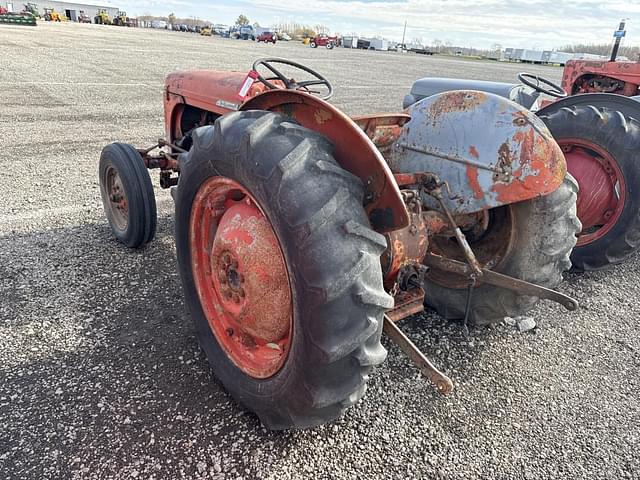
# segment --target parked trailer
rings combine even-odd
[[[346,37],[342,37],[342,46],[346,48],[358,48],[358,44],[359,38],[354,36],[344,36]]]
[[[374,38],[369,40],[369,49],[384,51],[388,50],[388,41],[383,39],[378,38]]]

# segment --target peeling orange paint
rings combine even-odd
[[[478,168],[471,165],[466,165],[466,173],[469,184],[473,192],[474,198],[479,200],[484,197],[484,192],[481,187],[478,178]]]

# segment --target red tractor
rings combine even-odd
[[[130,247],[141,247],[155,237],[156,203],[148,169],[159,169],[161,187],[170,188],[175,204],[175,242],[185,301],[199,340],[217,377],[240,404],[257,414],[266,427],[276,429],[308,427],[333,420],[363,396],[371,369],[385,360],[387,352],[380,342],[383,329],[410,357],[443,394],[452,390],[451,380],[430,363],[394,323],[424,309],[425,302],[446,317],[483,326],[527,311],[542,297],[559,303],[569,310],[577,309],[577,302],[556,290],[581,227],[575,211],[577,185],[568,175],[563,151],[539,117],[512,101],[495,94],[466,90],[432,95],[401,112],[349,117],[327,101],[334,90],[329,80],[307,66],[281,59],[256,60],[250,73],[200,70],[168,74],[163,95],[166,138],[145,149],[117,142],[104,147],[99,164],[99,179],[105,212],[116,239]],[[549,115],[566,118],[565,111]]]
[[[621,39],[626,36],[625,23],[623,19],[614,33],[615,42],[609,60],[569,60],[564,68],[562,82],[562,86],[569,95],[588,93],[604,93],[628,96],[636,96],[640,94],[640,57],[637,62],[617,60]]]
[[[275,33],[266,31],[260,34],[256,37],[256,42],[260,43],[260,42],[276,44],[277,40],[277,36]]]
[[[324,47],[328,49],[332,49],[338,44],[338,40],[336,36],[329,36],[326,34],[318,34],[314,38],[310,40],[309,44],[311,48]]]

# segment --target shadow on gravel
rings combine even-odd
[[[75,475],[120,476],[159,474],[174,479],[180,471],[214,473],[227,472],[251,477],[252,455],[273,456],[274,462],[288,443],[288,435],[266,432],[255,417],[238,407],[215,380],[196,342],[192,326],[184,310],[172,236],[173,220],[168,217],[159,219],[157,240],[141,251],[129,251],[114,241],[106,225],[89,225],[0,238],[0,249],[3,253],[0,315],[5,359],[0,367],[0,478],[69,478]]]

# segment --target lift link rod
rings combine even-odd
[[[577,309],[579,305],[576,300],[560,292],[512,277],[484,268],[480,269],[482,274],[477,281],[514,291],[522,295],[534,296],[543,299],[547,299],[558,303],[565,307],[568,311],[573,311]],[[470,276],[473,272],[470,266],[462,262],[430,253],[428,253],[423,261],[425,265],[442,270],[451,272],[466,277]]]
[[[436,387],[439,393],[446,395],[450,393],[453,389],[453,383],[451,379],[436,368],[391,319],[385,313],[384,318],[383,332],[395,343],[396,343],[420,370],[422,374],[430,380]]]

